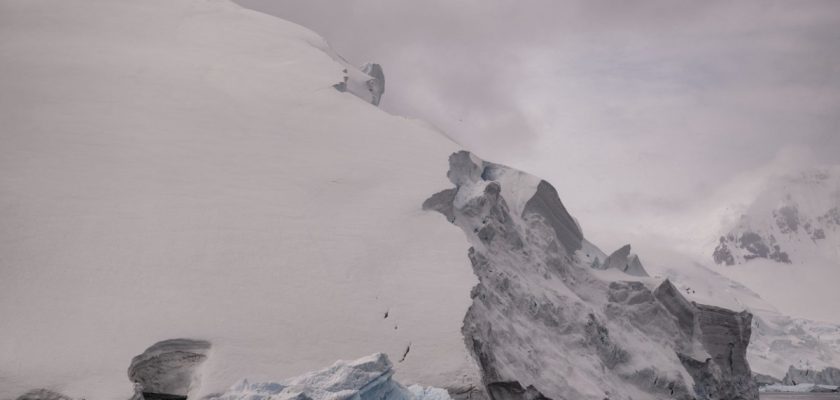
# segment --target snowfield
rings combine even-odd
[[[133,392],[126,371],[133,357],[160,340],[184,337],[210,341],[213,347],[203,368],[199,396],[223,390],[245,376],[257,381],[277,380],[379,351],[390,355],[400,382],[443,386],[459,382],[472,365],[459,331],[476,281],[466,256],[463,235],[440,222],[438,215],[420,210],[423,199],[446,184],[447,158],[458,146],[425,124],[386,114],[370,104],[333,88],[346,74],[321,37],[299,26],[242,8],[225,0],[82,1],[78,0],[2,0],[0,4],[0,216],[0,399],[12,398],[32,388],[46,388],[87,400],[126,398]]]

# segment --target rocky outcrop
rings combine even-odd
[[[695,381],[695,389],[702,398],[722,398],[730,399],[747,398],[744,394],[752,393],[756,388],[746,356],[751,334],[752,315],[747,312],[737,312],[717,307],[702,305],[687,301],[670,281],[666,280],[654,291],[654,296],[676,318],[678,327],[684,335],[697,337],[709,357],[703,360],[692,358],[685,354],[679,354],[681,361]]]
[[[631,247],[629,243],[614,252],[604,260],[604,262],[598,265],[593,265],[594,268],[599,269],[615,269],[633,276],[645,277],[649,276],[643,266],[637,254],[631,254]]]
[[[128,369],[128,377],[135,385],[135,398],[150,400],[155,399],[185,398],[192,390],[197,388],[200,381],[199,367],[206,359],[211,346],[209,342],[201,340],[185,339],[172,339],[156,343],[148,348],[141,354],[133,358]]]
[[[592,262],[581,252],[593,253],[594,247],[583,252],[584,239],[581,230],[547,182],[497,164],[487,163],[465,151],[451,155],[448,177],[455,187],[435,194],[424,203],[424,209],[440,211],[448,220],[463,230],[472,245],[467,253],[479,282],[471,293],[473,302],[465,317],[462,331],[466,345],[481,369],[483,385],[492,399],[618,399],[661,398],[692,399],[757,399],[757,389],[745,356],[750,334],[750,314],[694,304],[686,300],[668,280],[652,291],[644,282],[607,281],[591,272]],[[603,263],[626,272],[632,260],[628,246]],[[634,272],[644,271],[640,262]]]
[[[797,385],[805,383],[824,385],[840,386],[840,369],[831,367],[829,367],[819,370],[799,369],[791,366],[783,380],[782,383],[786,385]]]
[[[348,92],[374,105],[378,106],[385,91],[385,80],[384,71],[380,65],[375,63],[368,63],[358,69],[347,64],[344,70],[344,76],[343,81],[332,86],[340,92]]]

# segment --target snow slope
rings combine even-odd
[[[401,382],[445,386],[459,380],[472,365],[459,332],[475,280],[463,249],[463,236],[419,208],[426,196],[447,184],[445,159],[458,146],[423,124],[386,114],[369,104],[332,87],[343,79],[345,66],[333,60],[321,38],[302,27],[245,9],[224,0],[1,0],[0,9],[0,293],[0,399],[12,398],[32,388],[43,387],[90,400],[126,398],[133,392],[126,371],[132,358],[159,340],[184,337],[212,342],[198,395],[221,391],[242,377],[268,381],[380,351],[399,361],[410,346],[406,360],[394,364]]]

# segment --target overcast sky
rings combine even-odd
[[[356,65],[371,61],[383,64],[387,89],[381,107],[394,114],[424,118],[482,157],[532,172],[552,182],[589,237],[608,251],[619,244],[626,232],[665,236],[690,228],[688,218],[710,219],[708,202],[727,202],[727,192],[751,190],[750,182],[766,172],[840,161],[840,1],[586,1],[529,1],[239,0],[240,4],[299,23],[323,35],[338,52]]]

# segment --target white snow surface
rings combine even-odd
[[[196,396],[222,391],[243,376],[266,382],[374,352],[385,352],[398,361],[410,343],[410,354],[394,368],[399,381],[445,387],[474,372],[474,364],[466,352],[460,329],[474,282],[463,236],[420,207],[428,195],[446,186],[447,156],[459,147],[426,125],[389,114],[331,86],[343,80],[343,65],[334,61],[321,37],[299,26],[219,0],[1,0],[0,11],[0,273],[0,399],[11,398],[39,386],[88,400],[127,398],[133,391],[125,372],[132,358],[157,341],[181,337],[209,340],[213,344]]]

